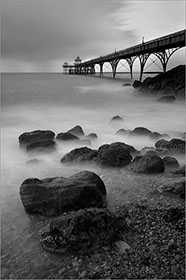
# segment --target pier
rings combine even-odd
[[[142,41],[142,43],[128,48],[124,49],[102,56],[89,60],[82,62],[78,55],[73,66],[66,63],[63,64],[63,69],[64,73],[68,74],[89,75],[96,75],[95,66],[99,64],[99,76],[103,78],[103,65],[107,62],[111,64],[113,78],[117,77],[116,76],[118,63],[123,59],[127,61],[130,71],[131,80],[133,77],[133,66],[134,62],[138,57],[140,64],[140,81],[142,80],[142,76],[144,72],[145,65],[147,61],[152,54],[156,56],[159,60],[162,66],[162,72],[166,72],[167,65],[171,57],[175,52],[181,48],[185,47],[185,34],[186,30],[184,30],[151,40],[146,42]]]

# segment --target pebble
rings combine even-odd
[[[79,276],[80,279],[82,279],[86,277],[87,273],[88,272],[85,271],[81,272],[81,274]]]

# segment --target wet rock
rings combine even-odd
[[[175,182],[170,183],[169,181],[169,183],[165,183],[158,187],[158,191],[161,193],[170,193],[179,195],[182,198],[186,197],[185,196],[185,179],[180,180]]]
[[[86,136],[86,137],[92,140],[94,140],[98,138],[97,134],[95,133],[91,133]]]
[[[145,146],[145,147],[141,149],[140,153],[141,155],[150,154],[156,154],[157,155],[156,151],[154,147],[149,147]]]
[[[116,241],[115,244],[117,248],[118,248],[120,253],[126,253],[126,251],[130,250],[131,247],[129,246],[130,245],[125,242],[121,240],[118,241]]]
[[[172,207],[168,209],[167,209],[164,214],[163,217],[164,220],[169,223],[172,222],[178,221],[178,220],[183,218],[184,216],[184,209],[176,207]]]
[[[67,133],[59,133],[56,137],[57,140],[70,141],[79,140],[79,137],[76,136],[70,133],[66,132]]]
[[[51,131],[47,130],[35,130],[37,131],[25,132],[19,136],[19,142],[21,146],[26,146],[27,144],[31,144],[31,143],[39,141],[52,140],[54,139],[55,133]]]
[[[129,151],[130,150],[135,148],[124,143],[116,142],[117,143],[107,144],[103,145],[99,147],[97,157],[97,163],[98,163],[104,166],[111,167],[122,167],[130,163],[132,159],[132,157]]]
[[[177,153],[185,153],[185,142],[184,140],[175,138],[176,139],[172,139],[169,141],[169,145],[168,149],[172,152]]]
[[[176,158],[172,157],[164,157],[163,160],[165,167],[171,168],[178,167],[179,167],[179,164]]]
[[[79,163],[94,162],[97,156],[97,150],[93,150],[87,147],[80,147],[82,148],[77,148],[66,154],[62,157],[61,162],[62,163]]]
[[[135,80],[133,84],[133,87],[136,88],[140,88],[142,84],[143,83],[137,80]]]
[[[124,136],[122,135],[126,135],[131,131],[126,130],[122,128],[122,129],[117,130],[115,134],[117,135]]]
[[[39,215],[38,214],[47,216],[58,215],[64,212],[90,207],[105,207],[106,203],[106,189],[104,184],[100,177],[94,173],[87,171],[82,171],[70,177],[66,178],[62,177],[48,178],[41,180],[35,178],[31,178],[27,179],[21,184],[20,191],[20,196],[24,207],[26,212],[32,214]]]
[[[143,156],[138,156],[134,158],[133,162],[129,165],[129,169],[135,172],[140,173],[160,173],[164,172],[164,168],[165,169],[163,160],[158,156],[153,154],[147,154]]]
[[[185,165],[181,167],[174,170],[172,170],[173,175],[174,174],[178,174],[186,176],[185,175],[185,168],[186,170]]]
[[[52,140],[45,140],[43,141],[39,141],[31,143],[26,146],[26,151],[29,152],[35,151],[40,152],[47,152],[55,150],[56,146],[56,142]]]
[[[41,230],[39,235],[41,244],[43,248],[49,251],[58,252],[64,252],[68,250],[79,251],[86,254],[87,253],[108,244],[112,244],[119,235],[120,231],[128,227],[127,226],[124,217],[119,215],[113,214],[106,209],[88,208],[90,209],[83,209],[78,211],[61,217],[51,222]]]
[[[142,127],[136,127],[134,130],[129,133],[129,136],[151,136],[151,134],[152,132],[146,128]]]
[[[160,97],[157,101],[158,102],[172,103],[176,101],[176,99],[175,95],[164,95]]]
[[[156,149],[162,151],[167,150],[169,147],[169,141],[168,141],[164,139],[159,139],[161,140],[158,140],[155,144]]]
[[[117,115],[117,116],[112,117],[111,121],[109,122],[123,122],[123,118]]]
[[[76,126],[66,132],[72,134],[76,136],[84,136],[84,132],[81,126],[78,125]]]

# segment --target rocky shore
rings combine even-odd
[[[150,77],[146,78],[143,82],[135,81],[133,85],[133,87],[142,92],[145,92],[152,93],[160,95],[158,100],[164,102],[173,102],[178,98],[185,98],[185,65],[180,65],[164,73],[161,73],[154,77],[150,78]]]

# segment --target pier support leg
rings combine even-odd
[[[157,56],[161,63],[163,68],[163,72],[165,73],[166,71],[168,62],[173,53],[177,51],[177,50],[181,48],[179,47],[175,48],[165,50],[162,52],[155,53],[156,57]]]
[[[103,77],[103,63],[98,64],[100,65],[100,77]]]
[[[113,78],[115,79],[117,66],[120,60],[119,59],[115,59],[117,60],[114,60],[110,62],[112,69],[113,74]]]
[[[145,53],[147,54],[142,54],[138,56],[140,61],[140,81],[142,81],[142,77],[145,64],[150,55],[151,54]]]
[[[126,60],[128,63],[130,70],[131,79],[133,79],[133,64],[137,56],[133,57],[132,59],[132,57],[128,58],[126,58]]]

